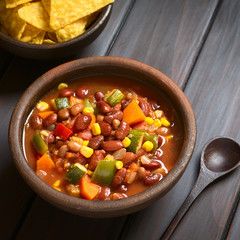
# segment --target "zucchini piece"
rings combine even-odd
[[[76,163],[74,164],[73,164],[67,172],[66,175],[66,179],[71,183],[75,185],[76,185],[81,178],[87,173],[87,169],[82,165],[80,163]]]
[[[105,160],[100,160],[92,176],[91,180],[100,184],[106,185],[110,185],[112,181],[116,171],[116,160],[107,160],[103,159]]]
[[[63,98],[56,98],[55,101],[56,106],[57,110],[59,110],[65,108],[71,108],[69,101],[67,97]]]
[[[47,152],[48,148],[47,144],[44,141],[41,137],[39,131],[36,131],[33,137],[32,138],[32,142],[35,148],[39,153],[43,155],[43,154]]]
[[[123,99],[125,98],[125,96],[120,90],[116,89],[113,90],[108,94],[105,96],[104,100],[110,104],[112,107],[113,105],[113,107]]]
[[[85,98],[83,102],[84,108],[89,108],[93,110],[94,115],[97,115],[99,112],[98,107],[97,109],[96,104],[93,103],[89,100],[91,99],[86,98],[86,100]]]
[[[151,152],[154,153],[155,153],[156,149],[157,151],[158,145],[158,135],[154,134],[145,133],[144,140],[147,141],[151,141],[153,144],[153,148]]]
[[[129,147],[128,146],[127,151],[135,153],[137,153],[137,152],[142,146],[143,139],[146,132],[145,130],[136,129],[132,129],[129,134],[129,136],[131,139],[131,143]]]

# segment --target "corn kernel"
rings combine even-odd
[[[89,170],[88,171],[88,175],[91,176],[93,175],[93,171]]]
[[[88,114],[93,113],[93,109],[88,107],[85,107],[83,110],[83,114]]]
[[[68,84],[64,83],[60,83],[58,86],[58,90],[62,90],[68,87]]]
[[[80,144],[81,145],[83,145],[83,139],[78,137],[73,136],[69,139]]]
[[[144,144],[142,146],[143,149],[148,152],[152,151],[153,147],[153,143],[151,141],[148,141],[144,142]]]
[[[167,140],[173,139],[174,136],[173,135],[172,135],[165,136],[165,139],[169,139]]]
[[[163,126],[168,127],[172,124],[167,120],[167,119],[163,117],[163,118],[160,119]]]
[[[61,189],[57,187],[53,186],[53,188],[60,192],[61,192]]]
[[[52,105],[55,110],[57,110],[57,105],[56,107],[55,99],[52,99],[51,102]]]
[[[111,154],[107,154],[105,158],[103,159],[108,160],[114,160],[114,158]]]
[[[48,103],[41,101],[43,102],[39,102],[36,107],[39,111],[43,111],[48,109],[49,107]]]
[[[101,129],[99,124],[98,123],[94,123],[92,126],[92,131],[93,135],[96,135],[94,136],[99,135],[101,134]]]
[[[53,187],[59,187],[60,185],[60,180],[56,180],[53,185]]]
[[[49,132],[45,130],[43,130],[39,133],[43,136],[48,137],[49,136]]]
[[[121,169],[123,166],[123,162],[121,161],[116,161],[116,167],[117,169]]]
[[[154,113],[155,117],[159,119],[163,116],[163,111],[161,110],[155,110]]]
[[[137,100],[136,99],[136,103],[139,104],[139,101]]]
[[[124,146],[124,148],[126,148],[130,146],[131,142],[130,138],[127,137],[126,136],[122,142]]]
[[[88,168],[89,164],[85,164],[85,168]]]
[[[91,157],[94,151],[93,149],[86,146],[82,146],[80,150],[80,152],[84,157],[89,158]]]
[[[154,119],[154,123],[153,123],[155,127],[161,127],[162,126],[162,122],[158,119]]]
[[[89,140],[83,140],[82,145],[84,146],[88,146],[89,142]]]
[[[148,117],[146,117],[144,121],[147,122],[148,125],[152,125],[154,121],[152,118]]]

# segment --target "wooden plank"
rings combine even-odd
[[[128,0],[124,1],[116,1],[114,5],[111,17],[103,33],[90,46],[80,50],[74,57],[52,61],[45,61],[29,60],[15,56],[11,62],[6,62],[6,58],[2,60],[6,67],[4,67],[4,74],[0,80],[1,84],[0,93],[0,114],[1,118],[0,133],[1,144],[0,152],[1,156],[0,173],[0,180],[8,178],[6,181],[2,181],[0,185],[1,196],[0,201],[0,211],[4,217],[0,218],[0,236],[4,239],[14,238],[25,218],[27,223],[32,221],[31,216],[26,215],[34,199],[34,194],[23,181],[14,168],[13,163],[8,146],[8,126],[12,111],[18,100],[23,92],[38,76],[55,66],[67,61],[78,58],[96,55],[103,55],[107,54],[108,50],[115,38],[121,28],[121,25],[124,21],[135,0]],[[42,230],[42,223],[36,220],[32,224],[32,231],[28,233],[34,239]],[[40,202],[38,199],[30,213],[38,218],[38,215],[42,216],[42,210]],[[121,228],[122,224],[122,218],[112,221],[116,225],[104,233],[111,234]],[[61,221],[57,227],[54,223],[48,222],[49,232],[45,232],[47,236],[56,227],[62,228]],[[108,227],[110,220],[96,222],[99,229]],[[19,237],[23,236],[24,231],[29,231],[28,225],[24,225]],[[54,207],[49,205],[48,210],[54,212]],[[73,217],[76,225],[79,219]],[[62,212],[55,212],[65,216]],[[84,230],[89,229],[85,226]]]
[[[240,203],[239,201],[238,205],[235,215],[233,219],[233,221],[229,229],[229,231],[227,237],[228,240],[234,240],[239,238],[240,234],[239,224],[240,220]]]
[[[208,37],[188,83],[186,87],[185,92],[193,106],[196,116],[198,128],[198,138],[196,148],[191,161],[185,173],[177,185],[163,198],[149,208],[133,216],[129,221],[130,226],[127,232],[123,232],[122,239],[159,239],[174,216],[184,200],[187,196],[197,177],[199,166],[199,161],[200,153],[204,145],[209,139],[219,135],[225,135],[233,138],[240,142],[240,135],[239,128],[240,114],[239,110],[240,94],[239,52],[240,46],[239,39],[240,31],[238,27],[240,23],[239,21],[240,7],[239,1],[224,1]],[[223,235],[231,213],[232,205],[235,201],[238,195],[240,188],[240,169],[237,169],[234,173],[210,186],[203,192],[190,209],[179,225],[171,239],[203,239],[207,240],[216,239],[220,239]],[[240,224],[236,222],[236,228]]]
[[[67,213],[63,211],[53,207],[48,203],[39,198],[38,197],[29,213],[21,229],[15,239],[52,239],[50,240],[59,239],[72,239],[76,238],[93,240],[96,239],[102,240],[109,239],[117,239],[117,237],[121,228],[120,227],[125,221],[126,217],[122,217],[105,219],[93,219],[79,216]]]
[[[109,55],[120,56],[130,58],[146,63],[160,70],[174,80],[180,87],[184,86],[194,64],[206,35],[218,3],[218,0],[211,1],[207,0],[197,0],[193,1],[183,0],[174,0],[170,1],[162,0],[140,0],[135,3],[134,7],[112,49]]]

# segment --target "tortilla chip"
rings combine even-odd
[[[86,17],[84,17],[58,30],[56,30],[56,34],[58,42],[61,42],[69,40],[76,37],[85,32],[85,28],[88,22],[88,16]]]
[[[20,40],[24,42],[29,42],[34,38],[39,35],[42,30],[39,29],[29,24],[27,24]]]
[[[55,42],[50,39],[44,39],[42,44],[52,44],[57,43]]]
[[[46,33],[45,31],[41,31],[36,37],[32,39],[29,43],[38,44],[42,44]]]
[[[0,17],[0,22],[5,29],[7,29],[10,36],[15,39],[20,40],[24,31],[26,26],[26,22],[25,22],[19,17],[18,12],[19,7],[15,7],[17,8],[9,9],[5,9],[5,11],[1,12]]]
[[[33,0],[5,0],[6,4],[6,8],[14,8],[18,6],[19,5],[32,1]]]
[[[67,0],[69,1],[61,0],[51,0],[50,13],[50,25],[52,29],[56,30],[61,28],[69,24],[94,12],[113,2],[115,0],[87,0],[89,1],[83,0]]]
[[[50,15],[51,1],[52,0],[41,0],[41,2],[43,6],[49,15]]]
[[[30,3],[21,7],[18,11],[19,16],[26,22],[30,24],[39,29],[46,31],[52,31],[49,26],[49,17],[47,12],[43,6],[41,2],[33,2],[35,3]]]

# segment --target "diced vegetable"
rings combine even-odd
[[[94,199],[99,193],[101,188],[96,184],[92,182],[91,182],[90,178],[86,175],[84,175],[80,180],[80,193],[83,198],[90,200]]]
[[[151,141],[147,141],[143,143],[142,148],[147,152],[148,152],[152,151],[154,145],[153,144]]]
[[[39,112],[38,115],[40,117],[43,119],[45,119],[55,111],[46,111],[44,112]]]
[[[46,172],[49,173],[49,171],[55,167],[55,164],[50,157],[46,154],[44,154],[38,161],[37,159],[36,166],[36,173],[37,173],[41,170]]]
[[[92,127],[92,131],[93,135],[95,135],[96,136],[101,134],[101,129],[99,124],[97,123],[93,123],[91,129]]]
[[[154,121],[152,118],[148,117],[146,117],[144,121],[147,122],[148,125],[152,125]]]
[[[41,137],[39,131],[36,131],[32,139],[32,142],[35,148],[39,153],[43,155],[43,154],[47,152],[48,148],[47,144],[44,141]]]
[[[43,111],[49,108],[49,107],[48,103],[42,101],[38,103],[36,107],[39,111]]]
[[[139,106],[135,100],[132,100],[124,110],[123,113],[123,118],[122,120],[126,122],[130,125],[132,125],[139,122],[143,121],[146,118],[144,114]]]
[[[161,120],[162,125],[166,127],[170,127],[171,125],[171,123],[164,117],[163,117],[159,120]]]
[[[67,172],[66,175],[66,179],[71,183],[75,185],[76,185],[83,176],[87,173],[87,169],[79,163],[74,163],[76,164],[73,164]]]
[[[78,103],[82,103],[83,101],[80,99],[73,96],[70,96],[69,100],[70,106],[72,106]]]
[[[56,106],[58,110],[65,108],[71,108],[69,101],[67,97],[63,98],[56,98],[55,100]]]
[[[125,148],[126,148],[130,146],[131,142],[131,140],[127,137],[125,137],[123,141],[122,140],[124,147]]]
[[[137,151],[141,148],[143,140],[144,135],[146,132],[146,131],[138,129],[132,129],[129,134],[129,138],[131,135],[131,143],[127,150],[127,151],[135,153],[137,153]]]
[[[103,159],[105,160],[100,160],[94,172],[92,177],[92,181],[96,182],[100,184],[106,185],[110,185],[112,181],[116,171],[116,160],[107,160]]]
[[[84,157],[89,158],[91,157],[94,151],[93,149],[83,145],[80,150],[80,152]]]
[[[84,108],[91,108],[93,110],[93,114],[92,115],[90,113],[91,117],[94,113],[94,115],[97,115],[99,112],[98,108],[94,105],[96,104],[91,103],[90,99],[88,98],[86,98],[86,100],[85,98],[83,102]]]
[[[144,139],[146,140],[144,141],[149,141],[153,143],[153,147],[151,152],[154,153],[155,153],[156,149],[157,151],[158,145],[158,135],[154,134],[151,134],[145,133]]]
[[[67,140],[73,133],[70,129],[64,126],[63,124],[59,123],[53,133],[54,135],[59,137],[64,140]]]
[[[58,90],[62,90],[68,87],[68,84],[64,83],[60,83],[58,86]]]
[[[158,128],[162,126],[162,122],[158,119],[154,119],[154,123],[153,121],[154,126]]]
[[[115,89],[108,94],[106,94],[104,100],[110,104],[112,106],[114,106],[118,103],[125,97],[123,93],[119,90],[117,89]]]

